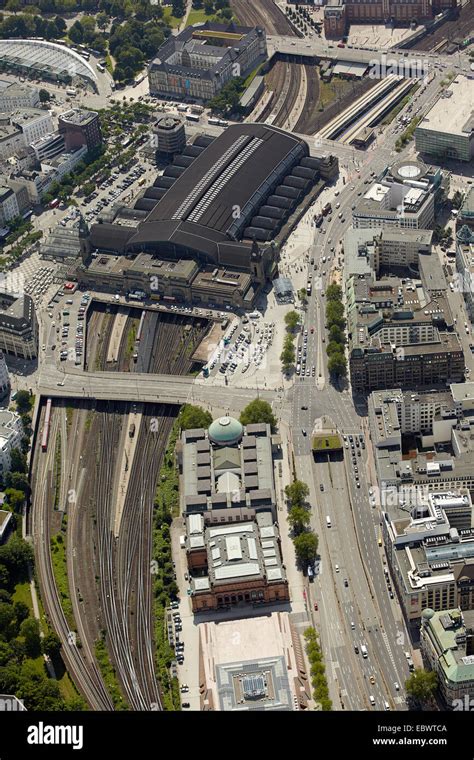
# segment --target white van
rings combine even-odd
[[[374,696],[370,695],[369,696],[369,700],[371,705],[374,706],[375,706],[375,700]]]
[[[386,701],[384,701],[384,709],[387,711],[391,710],[390,709],[389,703]]]
[[[332,527],[331,526],[331,520],[329,515],[327,516],[326,517],[326,523],[328,528]]]

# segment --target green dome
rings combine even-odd
[[[435,612],[433,609],[429,608],[425,608],[422,612],[422,617],[427,620],[431,619],[435,614]]]
[[[225,416],[211,422],[208,432],[210,440],[217,445],[232,445],[238,442],[242,438],[243,432],[243,428],[240,422],[234,418],[229,416]]]

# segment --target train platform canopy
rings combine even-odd
[[[351,62],[346,63],[340,62],[335,65],[333,70],[333,74],[341,76],[354,77],[358,78],[362,78],[368,69],[367,63]]]

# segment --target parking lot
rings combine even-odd
[[[148,170],[143,166],[139,166],[127,172],[121,172],[117,167],[112,173],[111,177],[103,182],[96,191],[82,201],[82,206],[90,208],[84,212],[87,223],[93,222],[101,211],[109,206],[121,196],[133,185],[138,182],[138,186],[146,184],[141,178]],[[91,205],[93,201],[97,201],[93,208]],[[153,173],[157,174],[156,167]],[[121,199],[126,202],[128,198]],[[149,171],[153,171],[150,166]]]

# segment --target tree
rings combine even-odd
[[[285,323],[289,331],[294,332],[300,322],[300,318],[299,314],[295,311],[289,311],[285,316]]]
[[[23,491],[12,488],[7,488],[5,492],[7,499],[8,505],[11,506],[14,512],[19,513],[23,506],[25,499],[25,494]]]
[[[107,27],[109,22],[109,18],[105,12],[102,11],[97,14],[96,19],[96,23],[98,28],[104,31]]]
[[[288,521],[290,526],[295,534],[298,535],[304,531],[309,525],[310,521],[310,515],[309,511],[305,508],[300,506],[295,506],[290,509],[288,516]]]
[[[453,197],[452,201],[452,205],[454,209],[460,209],[463,202],[464,195],[460,191],[456,191]]]
[[[20,414],[30,411],[32,406],[32,398],[28,392],[24,390],[18,390],[15,401],[17,409]]]
[[[20,630],[20,634],[24,641],[26,655],[34,659],[41,654],[41,642],[39,624],[38,619],[31,617],[29,617],[21,623]]]
[[[20,600],[14,603],[14,609],[17,622],[21,624],[25,620],[29,617],[29,609],[27,605]]]
[[[269,403],[263,400],[257,398],[248,404],[241,413],[239,418],[242,425],[246,425],[258,423],[264,423],[269,424],[273,430],[276,427],[277,421],[274,415],[271,407]]]
[[[232,9],[228,7],[224,7],[220,12],[221,17],[226,20],[231,20],[233,15]]]
[[[188,404],[185,404],[181,409],[179,416],[179,424],[182,430],[185,430],[197,428],[208,428],[212,421],[212,415],[201,407]]]
[[[291,503],[292,507],[298,506],[300,507],[304,505],[309,494],[309,488],[307,484],[299,480],[294,480],[293,482],[285,487],[285,493],[287,500]]]
[[[185,5],[184,0],[172,0],[172,15],[176,18],[181,18],[184,16],[185,10]]]
[[[301,288],[298,292],[298,296],[300,300],[303,305],[306,305],[308,301],[307,297],[307,293],[305,288]]]
[[[329,359],[328,364],[328,369],[331,374],[337,377],[345,377],[347,373],[347,364],[345,356],[341,353],[333,353]]]
[[[27,470],[26,455],[16,448],[12,448],[10,453],[11,463],[11,470],[16,472],[25,473]]]
[[[18,574],[25,574],[29,563],[33,563],[33,549],[31,545],[17,535],[13,535],[9,541],[0,547],[0,563],[6,566],[11,573]]]
[[[431,701],[438,685],[438,679],[436,671],[427,671],[421,668],[417,668],[410,676],[405,683],[407,694],[413,698],[418,704],[426,704]]]
[[[214,4],[213,0],[204,0],[204,10],[206,15],[212,15],[214,12]]]
[[[61,648],[61,641],[58,635],[53,631],[49,631],[42,641],[42,652],[52,658],[56,657],[59,653]]]
[[[330,327],[329,332],[329,340],[337,343],[344,344],[345,342],[345,336],[344,331],[337,325],[335,324]]]
[[[327,287],[326,292],[326,299],[333,301],[342,301],[342,290],[340,286],[334,283],[333,283]]]
[[[62,17],[60,16],[55,16],[54,20],[54,24],[56,28],[57,32],[57,36],[60,37],[64,35],[67,29],[67,27],[66,23]]]
[[[51,97],[49,92],[43,88],[39,90],[39,96],[41,103],[45,103],[49,101]]]
[[[71,41],[77,44],[83,42],[84,38],[84,31],[81,22],[78,20],[76,20],[69,30],[68,35]]]
[[[299,564],[304,565],[313,564],[317,557],[318,543],[318,538],[316,534],[308,531],[309,532],[302,532],[294,538],[294,545],[297,558]]]

